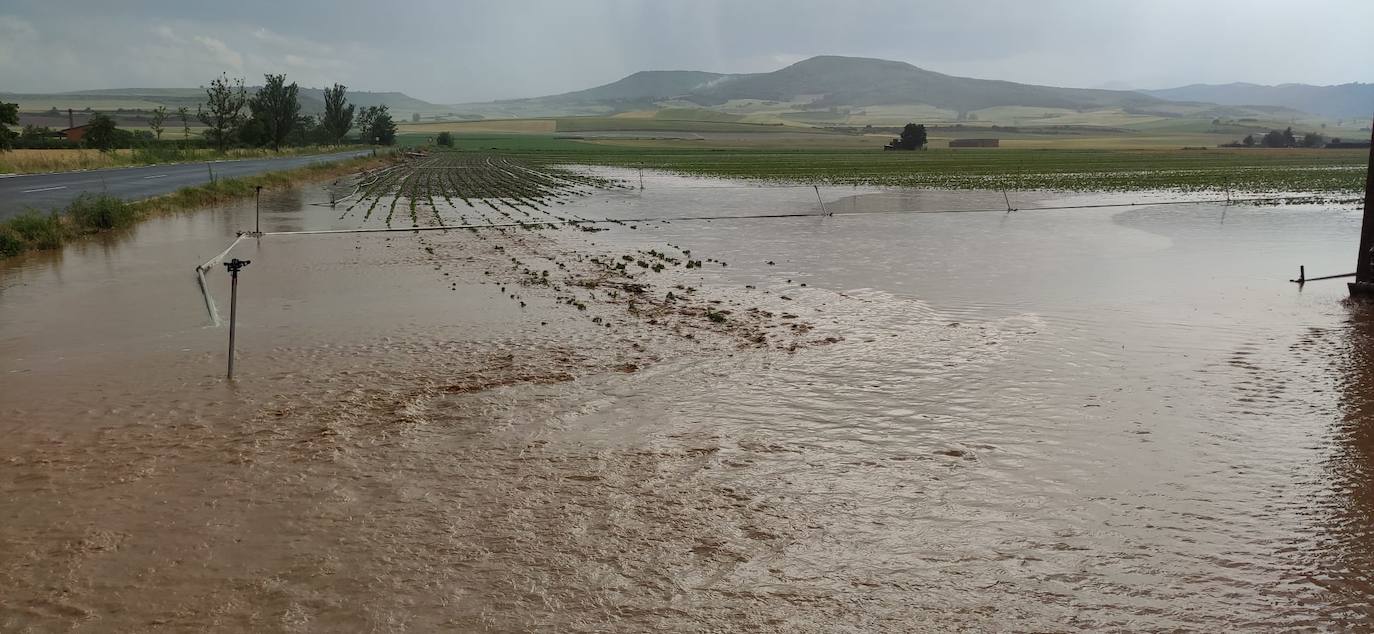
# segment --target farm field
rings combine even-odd
[[[1339,625],[1359,623],[1353,600],[1307,583],[1296,596],[1261,596],[1286,576],[1369,570],[1372,554],[1320,542],[1295,555],[1291,538],[1312,528],[1312,500],[1363,481],[1357,472],[1334,485],[1291,475],[1326,453],[1302,441],[1347,415],[1325,372],[1345,349],[1338,285],[1289,290],[1290,263],[1338,272],[1354,251],[1358,212],[1323,205],[1049,208],[1066,200],[1086,205],[1134,200],[1138,195],[1014,195],[1025,213],[900,213],[924,209],[989,209],[1002,193],[822,186],[828,217],[810,188],[655,174],[641,191],[630,168],[565,168],[571,148],[607,153],[596,144],[520,134],[525,150],[420,153],[334,185],[263,191],[263,238],[237,240],[257,220],[252,199],[162,217],[60,252],[26,254],[0,266],[7,305],[0,372],[8,435],[0,455],[15,484],[0,503],[0,578],[12,581],[7,605],[77,607],[3,611],[6,629],[135,629],[161,618],[182,629],[278,630],[284,615],[334,631],[380,629],[401,619],[410,631],[544,630],[607,619],[606,604],[628,605],[610,631],[765,631],[765,619],[808,629],[930,630],[957,621],[984,630],[1055,629],[1067,614],[1042,600],[1047,579],[1092,600],[1072,609],[1099,624],[1154,620],[1170,629],[1210,631],[1241,620],[1281,631],[1315,610]],[[239,285],[238,377],[222,380],[225,327],[214,328],[187,269],[235,242],[229,256],[253,261]],[[1261,424],[1278,436],[1241,451],[1215,445],[1216,430]],[[834,535],[917,554],[894,564],[835,545]],[[1035,566],[1008,568],[1004,556],[1007,521],[1034,537],[1012,543]],[[1242,404],[1280,378],[1294,382],[1256,414]],[[1016,607],[1012,617],[944,607],[968,600]],[[217,264],[206,287],[225,315],[228,275]],[[1101,498],[1085,509],[1082,495],[1039,495],[1046,480]],[[1202,546],[1155,528],[1171,520],[1208,539]],[[996,530],[946,530],[949,515],[992,523]],[[1150,605],[1112,579],[1142,574]],[[1349,500],[1340,492],[1318,511],[1341,518]],[[1199,589],[1181,602],[1169,580],[1186,578]],[[930,581],[955,580],[998,577],[999,583],[948,587]],[[905,508],[942,508],[940,515],[892,512],[894,494]],[[1237,327],[1235,307],[1251,307],[1259,317]],[[1199,547],[1234,554],[1223,563],[1197,555]],[[1120,390],[1123,371],[1149,388]],[[1184,607],[1163,617],[1151,605],[1168,601]],[[910,602],[917,587],[932,587],[929,603]],[[1154,569],[1138,570],[1141,550],[1151,553]],[[1161,406],[1157,391],[1188,396]],[[1102,565],[1080,571],[1085,552]],[[665,591],[682,607],[663,611]]]
[[[357,185],[356,197],[344,207],[339,220],[355,217],[364,222],[378,218],[389,228],[396,225],[419,227],[423,221],[435,224],[468,224],[503,225],[534,229],[550,223],[565,223],[579,219],[551,213],[550,207],[564,203],[564,198],[586,195],[597,189],[614,189],[622,186],[609,180],[581,174],[549,165],[533,165],[503,156],[475,153],[437,152],[422,157],[404,161],[370,174]],[[443,207],[457,212],[457,217],[445,219],[439,216],[440,201]]]
[[[1089,191],[1174,190],[1184,191],[1313,192],[1348,195],[1362,191],[1367,152],[1362,150],[1118,149],[934,149],[922,152],[887,152],[871,150],[809,148],[792,150],[740,146],[727,149],[694,146],[689,142],[639,141],[584,141],[532,135],[456,135],[455,142],[459,149],[501,152],[523,160],[548,164],[577,164],[651,168],[683,174],[768,181],[933,188]]]

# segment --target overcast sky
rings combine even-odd
[[[0,5],[0,92],[40,92],[123,87],[194,87],[223,72],[258,83],[265,72],[282,72],[307,87],[341,82],[356,90],[401,91],[425,100],[444,103],[544,95],[601,85],[642,69],[681,69],[739,72],[769,71],[816,54],[836,54],[891,59],[954,75],[1073,87],[1158,88],[1194,83],[1374,82],[1374,0],[957,0],[941,1],[857,0],[479,0],[363,2],[340,0],[232,0],[225,2],[138,0],[98,1],[5,0]]]

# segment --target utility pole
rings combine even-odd
[[[1352,296],[1367,297],[1374,297],[1374,253],[1370,252],[1374,249],[1374,131],[1372,131],[1369,161],[1367,168],[1361,237],[1356,268],[1356,281],[1349,283],[1348,287]]]
[[[260,222],[260,194],[263,188],[260,184],[255,190],[255,226],[254,237],[262,237]]]
[[[235,258],[228,262],[224,263],[231,276],[231,303],[229,337],[228,364],[227,378],[232,381],[234,377],[234,367],[236,320],[237,287],[239,271],[251,262]]]

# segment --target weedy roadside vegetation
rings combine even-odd
[[[47,213],[30,211],[0,222],[0,258],[12,257],[28,251],[60,248],[67,241],[96,234],[126,229],[147,218],[158,214],[190,210],[226,201],[253,195],[257,187],[272,188],[349,173],[370,165],[379,165],[389,159],[364,157],[337,162],[312,164],[298,169],[236,179],[223,179],[203,185],[184,188],[170,194],[142,201],[126,202],[116,197],[102,194],[82,194],[65,208]]]

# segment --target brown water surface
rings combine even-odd
[[[608,232],[494,230],[270,237],[242,242],[231,255],[252,260],[240,283],[239,382],[222,380],[226,329],[211,325],[191,271],[252,225],[252,202],[151,221],[123,234],[5,263],[0,280],[0,630],[573,631],[1103,631],[1362,629],[1374,628],[1374,313],[1345,303],[1343,283],[1287,284],[1300,263],[1313,275],[1348,271],[1360,220],[1352,209],[1199,205],[1036,211],[1051,204],[1165,197],[1021,195],[1016,213],[852,213],[1000,206],[1001,193],[823,189],[831,217],[610,225]],[[646,191],[607,192],[561,205],[555,213],[618,218],[818,211],[814,191],[650,175]],[[644,273],[649,294],[678,293],[681,310],[637,315],[607,288],[521,286],[519,268],[575,276],[597,258],[679,249],[708,260],[702,269]],[[265,231],[384,225],[381,216],[332,209],[310,188],[264,194]],[[209,276],[220,313],[228,315],[227,274]],[[481,210],[438,203],[433,211],[447,223]],[[705,319],[699,306],[728,312],[724,323]]]

